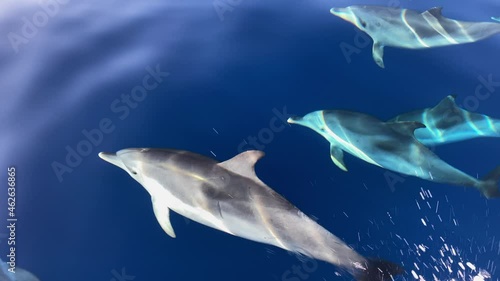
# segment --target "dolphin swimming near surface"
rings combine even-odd
[[[397,8],[377,6],[351,6],[343,8],[332,8],[329,12],[355,25],[356,27],[365,32],[373,39],[373,57],[375,61],[380,67],[384,68],[383,54],[385,46],[410,49],[416,49],[437,47],[475,42],[489,37],[500,32],[500,23],[488,22],[467,22],[450,19],[442,16],[442,7],[435,7],[421,13],[417,11]]]
[[[491,17],[491,19],[496,21],[500,22],[500,17]]]
[[[500,178],[500,166],[495,169],[482,180],[476,179],[451,166],[442,160],[414,137],[414,130],[426,127],[420,122],[383,122],[367,114],[340,110],[322,110],[310,113],[302,117],[292,117],[288,119],[289,123],[302,125],[315,131],[328,140],[331,145],[330,152],[332,161],[342,170],[347,171],[343,158],[343,152],[345,151],[367,162],[380,167],[400,173],[417,177],[431,181],[461,186],[476,187],[486,198],[500,197],[500,192],[498,186]]]
[[[15,269],[15,273],[13,273],[8,270],[9,266],[4,262],[0,259],[0,281],[40,281],[38,278],[31,273],[21,268],[17,267]]]
[[[171,238],[176,236],[169,219],[170,210],[202,224],[230,234],[254,241],[272,245],[293,252],[330,263],[346,270],[358,280],[366,281],[385,280],[389,279],[394,275],[403,273],[403,269],[397,265],[383,260],[374,260],[365,258],[349,247],[341,240],[323,228],[259,179],[255,173],[254,165],[265,154],[260,151],[246,151],[224,162],[220,163],[212,159],[192,152],[168,149],[133,148],[120,150],[116,153],[98,153],[102,159],[123,169],[146,189],[152,198],[154,213],[160,225]]]
[[[415,130],[415,137],[425,145],[429,146],[460,141],[478,137],[500,137],[500,119],[495,119],[485,115],[470,112],[461,108],[456,105],[454,95],[450,95],[445,98],[437,105],[432,108],[427,108],[406,113],[389,120],[389,122],[402,121],[416,121],[424,124],[426,127]]]

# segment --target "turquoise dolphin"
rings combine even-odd
[[[481,180],[472,177],[446,163],[415,138],[414,133],[415,129],[426,128],[421,122],[384,122],[366,114],[340,110],[320,110],[308,114],[303,117],[292,117],[288,119],[288,123],[301,125],[311,129],[318,133],[330,142],[331,146],[330,151],[331,158],[336,165],[343,170],[348,171],[342,157],[344,151],[369,163],[389,170],[435,182],[476,188],[487,198],[500,197],[500,192],[498,186],[500,178],[500,166],[495,169]]]
[[[489,37],[500,32],[500,23],[486,22],[469,22],[453,20],[442,16],[442,7],[435,7],[423,12],[413,10],[378,6],[351,6],[344,8],[332,8],[329,12],[355,25],[356,27],[365,32],[373,39],[373,57],[375,61],[380,67],[384,68],[384,63],[383,58],[385,46],[410,49],[419,49],[461,44],[475,42]]]
[[[495,119],[485,115],[470,112],[457,106],[454,95],[450,95],[445,98],[437,105],[431,108],[427,108],[402,114],[388,121],[390,122],[401,121],[416,121],[424,124],[427,127],[415,130],[415,137],[425,145],[430,146],[461,141],[478,137],[500,137],[500,119]]]

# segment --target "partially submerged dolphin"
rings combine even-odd
[[[23,269],[18,267],[15,268],[15,272],[10,272],[9,270],[9,266],[4,262],[0,259],[0,281],[40,281],[36,276],[26,270]]]
[[[358,280],[367,281],[385,280],[403,272],[402,268],[387,261],[366,259],[349,247],[341,240],[319,225],[260,180],[255,173],[254,165],[265,154],[260,151],[246,151],[222,163],[192,152],[166,149],[147,149],[126,149],[113,153],[98,153],[102,159],[123,169],[146,189],[152,197],[154,213],[164,231],[171,237],[176,237],[168,216],[170,210],[205,225],[236,236],[271,245],[290,251],[328,262],[346,270]]]
[[[476,179],[449,165],[427,148],[414,137],[414,130],[426,127],[418,122],[383,122],[369,115],[355,112],[336,110],[324,110],[312,112],[302,117],[292,117],[288,119],[288,123],[301,125],[316,131],[331,143],[330,153],[333,161],[341,170],[348,171],[342,157],[345,151],[371,164],[397,172],[436,182],[462,186],[475,187],[487,198],[500,197],[498,185],[500,178],[500,166],[481,180]]]
[[[455,96],[450,95],[445,98],[437,105],[433,107],[414,111],[399,115],[388,122],[403,121],[416,121],[424,124],[426,127],[415,130],[415,136],[419,141],[428,146],[454,142],[479,137],[500,137],[500,119],[495,119],[485,115],[470,112],[458,107],[455,102]]]
[[[417,11],[405,9],[377,6],[351,6],[344,8],[332,8],[329,12],[353,24],[360,29],[368,34],[373,40],[373,57],[375,61],[380,67],[384,68],[383,55],[385,46],[413,49],[429,48],[475,42],[489,37],[500,32],[500,24],[491,22],[469,22],[459,21],[443,17],[441,7],[435,7],[421,13]]]

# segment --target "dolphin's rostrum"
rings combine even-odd
[[[388,122],[403,121],[416,121],[424,124],[426,127],[415,130],[415,136],[419,141],[428,146],[450,143],[480,137],[500,137],[500,119],[495,119],[485,115],[467,111],[457,106],[454,95],[449,95],[434,107],[417,110],[399,115]]]
[[[125,149],[114,153],[99,153],[101,158],[123,169],[146,189],[152,197],[154,212],[161,226],[168,235],[176,237],[169,219],[169,209],[195,221],[230,234],[251,240],[275,246],[333,264],[349,272],[358,280],[367,281],[389,280],[392,275],[401,274],[404,270],[397,265],[383,260],[373,260],[365,258],[349,247],[341,240],[326,230],[265,184],[255,174],[254,165],[265,154],[260,151],[246,151],[222,163],[192,152],[167,149]]]
[[[430,48],[435,47],[461,44],[475,42],[489,37],[500,32],[500,24],[492,22],[469,22],[453,20],[442,16],[442,7],[435,7],[421,13],[413,10],[378,6],[351,6],[344,8],[332,8],[329,12],[353,24],[360,29],[368,34],[373,40],[373,57],[375,61],[380,67],[384,68],[383,54],[385,46],[412,49]]]
[[[416,139],[413,131],[426,127],[420,122],[383,122],[369,115],[361,113],[341,110],[320,110],[308,114],[303,117],[293,117],[288,120],[289,123],[302,125],[317,132],[331,143],[330,154],[333,161],[341,170],[348,171],[342,157],[345,151],[371,164],[400,173],[436,182],[461,186],[476,187],[486,198],[500,197],[499,185],[500,175],[500,165],[481,180],[472,177],[446,163]]]

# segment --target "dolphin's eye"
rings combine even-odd
[[[360,18],[360,22],[363,27],[366,27],[367,26],[366,22],[361,19]]]
[[[133,175],[137,175],[137,172],[133,170],[131,172]]]

